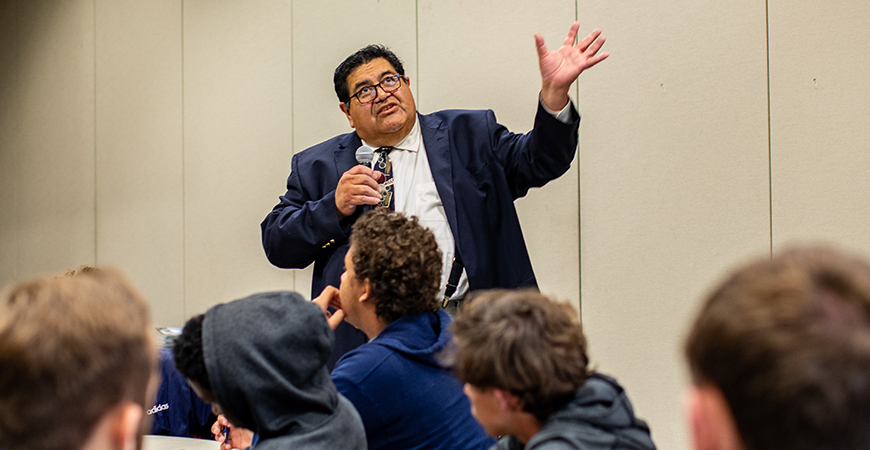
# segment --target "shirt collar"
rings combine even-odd
[[[395,149],[412,152],[419,152],[420,144],[422,140],[422,136],[419,124],[419,117],[415,117],[415,123],[408,135],[402,140],[392,147]],[[362,144],[375,150],[379,147],[370,144],[363,140],[361,140]]]

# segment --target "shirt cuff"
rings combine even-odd
[[[567,124],[571,122],[571,116],[570,111],[572,102],[569,98],[569,102],[561,110],[557,112],[551,110],[545,106],[539,96],[539,102],[546,112],[547,112],[561,122]]]

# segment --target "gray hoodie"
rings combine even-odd
[[[635,417],[631,404],[623,389],[614,378],[594,372],[576,392],[575,397],[569,404],[549,417],[545,424],[527,443],[525,447],[514,437],[505,438],[492,448],[501,450],[655,450],[647,423]]]
[[[256,431],[259,435],[258,449],[366,449],[365,433],[360,417],[350,402],[336,391],[325,365],[333,346],[334,336],[318,306],[291,292],[260,293],[228,304],[216,305],[206,312],[203,324],[203,349],[206,367],[212,388],[227,418],[236,425]]]

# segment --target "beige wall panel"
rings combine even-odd
[[[94,177],[94,0],[60,2],[48,1],[18,2],[17,9],[21,58],[19,62],[20,89],[19,206],[19,277],[29,278],[42,273],[59,271],[95,262]]]
[[[18,121],[20,105],[18,94],[20,87],[18,45],[18,29],[16,21],[16,2],[12,1],[0,2],[0,289],[8,284],[17,280],[18,239],[19,241],[17,196],[19,182],[17,169],[19,148],[18,142],[20,126]]]
[[[402,60],[407,75],[411,77],[412,89],[416,84],[416,48],[415,3],[401,0],[366,0],[360,1],[324,0],[315,2],[296,1],[293,6],[293,98],[294,150],[299,151],[339,134],[352,131],[345,116],[339,109],[339,102],[334,91],[333,76],[335,68],[349,55],[368,44],[384,44],[394,51]],[[371,26],[376,23],[389,23],[391,26]],[[288,168],[290,154],[285,157]]]
[[[151,2],[98,0],[96,6],[96,118],[97,260],[99,264],[116,266],[125,271],[151,304],[154,322],[158,327],[184,324],[182,154],[182,55],[181,0],[164,0]]]
[[[800,2],[770,1],[770,85],[772,210],[774,250],[790,243],[824,241],[870,253],[870,139],[870,62],[867,52],[870,47],[870,29],[865,25],[870,14],[870,4],[863,2]]]
[[[515,132],[524,133],[532,128],[541,82],[533,35],[541,32],[550,48],[558,48],[575,18],[575,2],[565,0],[550,0],[537,2],[509,1],[424,0],[419,2],[419,51],[418,110],[428,112],[450,108],[493,109],[500,123]],[[543,292],[576,304],[579,299],[579,249],[577,171],[576,164],[569,172],[542,189],[532,190],[526,198],[517,201],[517,207],[539,286]]]
[[[209,306],[260,291],[293,288],[293,275],[269,265],[261,245],[259,224],[277,201],[278,182],[286,177],[292,132],[291,57],[291,6],[289,1],[219,3],[204,0],[184,2],[184,168],[186,312],[188,316],[202,312]]]
[[[585,119],[581,135],[581,241],[583,321],[590,344],[592,361],[624,383],[640,417],[647,419],[659,449],[689,449],[681,398],[688,379],[681,353],[682,338],[702,296],[735,261],[769,251],[769,206],[765,24],[764,3],[743,0],[726,4],[683,0],[662,3],[635,1],[618,4],[597,0],[579,2],[581,22],[604,29],[612,56],[582,81],[580,92]]]
[[[416,46],[415,3],[399,0],[375,0],[355,1],[325,0],[314,2],[295,2],[293,6],[293,151],[297,152],[337,135],[352,131],[345,116],[340,110],[333,83],[333,71],[348,55],[369,44],[380,43],[391,48],[402,59],[406,74],[412,78],[412,88],[416,88]],[[303,270],[296,270],[296,289],[308,298],[311,288],[313,265]],[[275,163],[281,162],[287,171],[283,177],[273,181],[273,193],[283,194],[292,154],[288,148]],[[375,23],[390,23],[388,27],[370,26]]]

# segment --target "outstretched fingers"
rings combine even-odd
[[[602,31],[601,29],[594,29],[591,33],[578,43],[575,47],[582,52],[586,52],[586,51],[590,46],[593,42],[597,42],[596,39],[601,35]],[[600,48],[601,43],[597,46]],[[602,38],[602,44],[603,42],[603,36]]]
[[[586,69],[591,68],[605,59],[609,56],[609,53],[605,52],[604,53],[588,59],[586,65]]]
[[[573,47],[580,24],[575,21],[570,28],[568,34],[563,42],[563,46]]]

